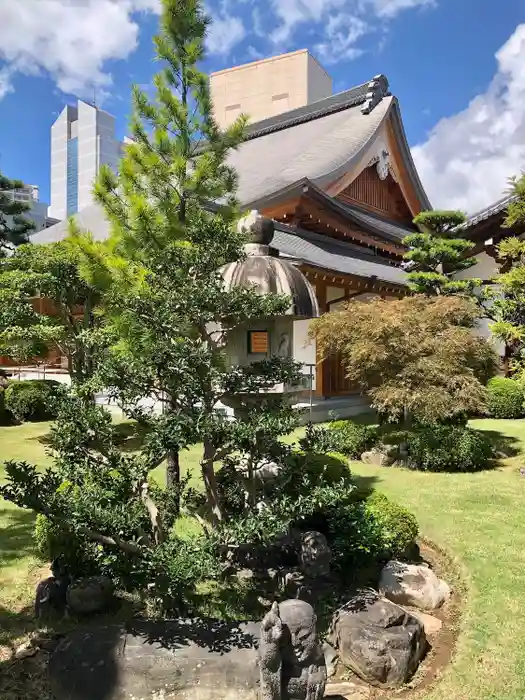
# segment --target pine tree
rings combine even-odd
[[[519,177],[513,177],[509,179],[510,189],[510,193],[513,197],[508,206],[504,226],[508,228],[519,227],[525,227],[525,172]]]
[[[492,334],[505,344],[505,370],[509,374],[524,376],[525,360],[525,243],[517,236],[510,236],[501,241],[498,247],[498,260],[500,264],[500,272],[492,281],[494,286],[489,287],[484,291],[488,310],[487,314],[493,322],[490,327]],[[509,204],[504,223],[504,227],[520,230],[525,226],[525,174],[510,179],[512,199]]]
[[[288,362],[272,360],[245,371],[238,368],[229,369],[224,349],[228,331],[242,323],[284,312],[290,301],[280,296],[259,297],[252,289],[225,289],[219,271],[220,266],[242,258],[243,235],[237,231],[236,174],[226,163],[227,154],[243,141],[246,120],[243,116],[222,132],[213,117],[207,76],[200,72],[196,63],[202,59],[208,18],[203,13],[201,0],[162,0],[161,31],[154,41],[158,59],[166,65],[154,79],[156,96],[152,102],[139,88],[134,88],[133,142],[128,145],[118,176],[103,168],[94,192],[111,223],[111,238],[102,250],[95,245],[85,248],[92,282],[105,288],[106,326],[102,345],[109,346],[99,375],[105,386],[112,387],[113,395],[128,414],[142,423],[159,453],[167,455],[167,484],[174,487],[180,480],[178,451],[198,441],[205,445],[201,465],[209,512],[215,522],[222,517],[215,476],[215,464],[227,454],[252,447],[252,452],[268,452],[268,444],[296,420],[287,408],[264,406],[249,413],[245,422],[232,422],[215,411],[216,402],[244,387],[262,388],[297,378],[297,368]],[[140,398],[154,396],[164,405],[161,418],[140,407]]]
[[[471,296],[480,282],[474,279],[464,280],[454,280],[452,275],[476,265],[476,259],[469,255],[473,246],[472,242],[458,236],[458,228],[467,219],[461,211],[426,211],[417,215],[413,221],[421,231],[405,236],[404,243],[410,248],[403,258],[408,262],[408,278],[411,291],[429,296],[459,294]]]
[[[149,265],[155,255],[162,252],[165,245],[184,238],[188,213],[194,206],[201,207],[213,201],[223,200],[223,216],[232,215],[233,193],[236,183],[235,174],[224,162],[227,151],[237,146],[244,137],[246,119],[242,116],[224,132],[220,132],[213,118],[208,79],[198,68],[197,64],[203,57],[205,36],[209,20],[203,12],[201,0],[163,0],[160,32],[154,39],[157,58],[166,65],[155,77],[156,100],[152,102],[138,86],[133,91],[132,144],[128,144],[126,157],[122,161],[120,178],[116,178],[109,168],[103,168],[95,190],[96,196],[111,220],[114,234],[120,238],[119,250],[132,259]],[[178,482],[180,477],[179,461],[176,450],[170,450],[168,457],[168,483]]]
[[[27,242],[27,234],[34,229],[34,223],[22,215],[30,210],[30,206],[14,200],[12,196],[13,191],[24,187],[24,183],[18,180],[11,180],[0,172],[0,257],[5,257],[7,251],[12,249],[21,244]]]

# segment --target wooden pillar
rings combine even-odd
[[[329,370],[329,361],[321,357],[318,349],[316,349],[316,386],[315,395],[320,398],[324,398],[328,396],[330,391],[328,374]],[[328,311],[327,294],[327,286],[325,281],[316,281],[315,286],[320,314],[324,314]]]

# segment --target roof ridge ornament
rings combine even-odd
[[[371,113],[374,108],[380,103],[383,98],[388,95],[389,87],[389,83],[387,77],[382,74],[378,74],[369,83],[367,87],[367,92],[365,100],[366,100],[361,109],[362,114],[366,115]]]

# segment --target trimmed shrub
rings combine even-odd
[[[58,394],[62,384],[53,380],[24,380],[11,382],[5,391],[5,409],[11,413],[17,421],[39,421],[50,420],[56,417],[56,411],[54,407],[54,399]]]
[[[299,448],[305,452],[320,453],[327,453],[333,450],[333,436],[331,432],[327,427],[315,425],[309,423],[306,427],[304,436],[299,439]]]
[[[351,459],[359,459],[362,453],[368,450],[376,444],[378,440],[378,429],[374,426],[361,425],[348,420],[335,421],[329,425],[329,432],[331,436],[332,447],[332,451],[340,452]]]
[[[100,572],[96,564],[97,553],[96,545],[78,539],[75,535],[64,530],[41,514],[37,514],[33,534],[33,538],[37,554],[43,561],[52,561],[59,558],[67,571],[78,577],[84,575],[92,575]]]
[[[465,472],[486,469],[494,455],[493,447],[488,437],[481,432],[466,426],[456,426],[437,424],[420,426],[408,435],[407,447],[409,464],[411,468],[424,471],[441,472]]]
[[[385,495],[374,490],[367,498],[365,503],[366,511],[370,516],[374,518],[380,529],[383,551],[379,554],[386,559],[399,557],[406,553],[414,542],[418,535],[418,525],[415,516],[402,506],[389,500]]]
[[[0,386],[0,425],[6,425],[10,423],[12,419],[12,416],[6,408],[5,405],[5,390],[3,386]]]
[[[489,415],[495,418],[508,419],[514,419],[521,418],[524,414],[524,398],[523,391],[519,383],[515,380],[509,378],[499,377],[494,377],[487,383],[488,401],[488,407]]]

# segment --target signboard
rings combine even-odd
[[[248,354],[268,354],[269,350],[269,335],[267,331],[248,331]]]

